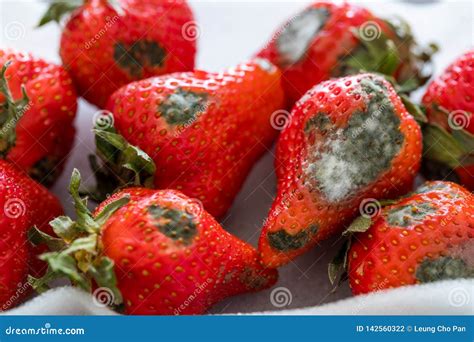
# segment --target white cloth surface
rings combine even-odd
[[[322,243],[313,250],[280,269],[280,279],[276,287],[285,287],[292,295],[291,303],[284,309],[295,309],[302,313],[347,313],[359,307],[358,313],[396,312],[408,314],[418,312],[437,314],[468,310],[464,307],[452,307],[446,299],[452,286],[457,282],[401,289],[371,296],[340,300],[352,296],[346,284],[335,293],[331,293],[331,287],[327,278],[327,265],[337,250],[340,242],[335,238]],[[197,67],[209,70],[218,70],[237,63],[250,57],[264,44],[283,21],[306,6],[309,1],[220,1],[190,1],[200,28],[198,47]],[[440,73],[453,59],[474,45],[474,6],[471,0],[443,1],[420,5],[410,4],[406,1],[391,1],[370,0],[358,2],[384,17],[400,15],[410,23],[416,36],[422,43],[437,42],[443,49],[435,56],[436,72]],[[58,52],[60,32],[58,25],[51,24],[41,29],[33,29],[47,5],[34,0],[0,0],[0,46],[31,52],[50,61],[60,62]],[[275,194],[276,184],[273,168],[273,153],[269,152],[257,163],[227,216],[221,222],[227,230],[256,246],[261,227]],[[61,200],[68,214],[73,214],[71,200],[67,192],[67,186],[72,169],[79,167],[87,186],[93,182],[86,157],[95,150],[91,131],[93,114],[98,109],[80,99],[78,116],[76,120],[77,134],[75,146],[61,178],[52,190]],[[106,313],[106,311],[86,305],[91,299],[82,293],[66,288],[51,291],[10,313],[27,314]],[[217,304],[211,313],[248,313],[282,309],[273,305],[270,299],[273,289],[234,297]],[[460,286],[470,287],[472,292],[472,282],[459,282]],[[368,304],[360,305],[361,298]],[[298,309],[304,307],[316,307],[311,309]]]
[[[353,297],[316,307],[310,307],[298,309],[275,311],[258,312],[254,314],[313,315],[431,315],[435,313],[443,315],[474,315],[474,280],[456,280],[445,281],[413,286],[409,286]],[[75,288],[67,286],[53,289],[8,312],[8,315],[112,315],[116,313],[100,305],[88,294]]]

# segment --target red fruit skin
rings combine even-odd
[[[455,183],[437,181],[425,183],[425,188],[430,189],[423,193],[415,193],[390,206],[384,207],[378,216],[374,218],[371,226],[365,233],[357,233],[348,254],[348,269],[351,289],[354,294],[360,294],[412,284],[421,283],[417,276],[417,271],[421,263],[425,260],[434,260],[443,256],[454,256],[464,258],[470,267],[473,267],[474,209],[474,198],[470,192]],[[436,210],[417,222],[413,222],[404,227],[389,223],[387,218],[390,211],[405,206],[418,205],[427,203],[431,204]]]
[[[8,61],[12,61],[6,72],[9,87],[14,99],[22,98],[21,86],[24,86],[30,102],[28,108],[16,125],[16,145],[7,153],[7,159],[45,185],[51,185],[62,171],[65,162],[74,142],[75,130],[73,123],[77,108],[77,97],[71,79],[63,67],[45,61],[23,53],[0,49],[0,68]],[[4,102],[4,96],[0,93],[0,103]]]
[[[118,285],[124,299],[126,314],[141,315],[179,315],[202,314],[211,306],[226,297],[241,293],[260,290],[272,286],[277,280],[277,270],[263,268],[258,261],[258,253],[253,247],[233,236],[222,228],[211,215],[202,208],[199,202],[186,196],[176,190],[153,190],[141,188],[130,188],[115,194],[99,206],[98,213],[107,203],[128,194],[131,201],[114,213],[102,228],[102,240],[104,253],[114,261]],[[174,239],[167,236],[156,226],[158,222],[176,224],[176,221],[153,217],[148,210],[153,205],[176,210],[191,218],[196,228],[195,234],[190,241]],[[178,224],[182,223],[186,219],[181,219]]]
[[[423,98],[422,102],[426,106],[428,118],[433,122],[437,123],[446,128],[449,127],[445,116],[439,116],[435,106],[440,106],[450,112],[458,110],[474,113],[474,49],[467,52],[454,61],[441,75],[433,80],[429,85]],[[468,121],[465,129],[474,135],[474,119]]]
[[[42,186],[31,179],[20,170],[7,161],[0,160],[0,207],[2,211],[0,218],[0,311],[7,310],[22,301],[29,293],[31,289],[27,282],[27,275],[30,274],[36,277],[43,275],[46,269],[46,265],[35,257],[45,251],[45,246],[38,246],[34,247],[27,240],[27,231],[34,226],[50,235],[52,231],[49,225],[49,221],[63,213],[61,206],[58,200]]]
[[[110,95],[120,87],[135,80],[180,71],[188,71],[194,69],[194,59],[196,51],[196,39],[199,34],[199,28],[194,21],[192,12],[186,1],[180,0],[167,1],[161,0],[119,0],[118,4],[121,8],[121,14],[112,8],[106,0],[90,0],[76,10],[66,24],[61,37],[60,54],[64,64],[72,76],[79,94],[92,103],[101,108],[105,106]],[[122,67],[114,57],[114,50],[118,42],[127,46],[140,45],[140,41],[156,42],[167,54],[162,63],[149,63],[149,58],[157,55],[157,51],[143,50],[136,54],[127,54],[135,59],[128,64],[140,65],[139,71],[131,73],[130,69]]]
[[[474,50],[470,50],[457,59],[438,77],[431,82],[428,87],[422,101],[426,108],[428,118],[430,122],[435,123],[445,128],[446,130],[451,131],[448,121],[448,116],[437,108],[441,107],[452,115],[451,119],[453,123],[464,129],[474,135]],[[474,191],[474,165],[464,165],[454,170],[459,179],[460,183],[468,188],[469,190]]]
[[[412,189],[413,182],[420,165],[421,153],[421,131],[415,120],[407,111],[392,86],[380,76],[369,74],[362,74],[323,82],[313,88],[296,104],[291,113],[288,127],[282,131],[277,144],[275,166],[277,178],[277,194],[263,227],[259,243],[259,248],[263,264],[269,267],[277,267],[285,264],[331,235],[341,232],[359,211],[359,207],[364,199],[375,199],[392,198],[406,193]],[[399,123],[395,131],[403,137],[403,142],[398,151],[389,162],[389,166],[377,172],[375,178],[369,183],[339,198],[331,199],[321,190],[320,185],[309,185],[304,183],[310,178],[305,172],[303,165],[315,163],[307,161],[313,147],[330,142],[329,136],[305,133],[305,126],[321,112],[328,122],[327,132],[332,132],[346,128],[356,113],[364,113],[362,117],[371,118],[376,114],[368,111],[367,102],[379,93],[365,95],[360,89],[361,82],[377,82],[387,89],[384,99],[388,100]],[[368,140],[364,145],[360,145],[356,151],[367,153],[367,161],[359,163],[370,165],[380,158],[386,158],[383,150],[374,150],[371,143],[388,130],[382,122],[376,131],[366,131],[362,125],[359,136],[348,135],[347,140],[355,146],[358,142]],[[270,236],[277,233],[284,235],[301,246],[290,247],[289,241],[280,241],[284,248],[276,248],[270,241]],[[388,112],[383,111],[379,113],[382,119],[388,116]],[[335,169],[331,172],[345,173],[345,169]],[[386,147],[395,143],[390,140],[385,140]],[[363,175],[372,170],[358,172]],[[360,180],[352,179],[351,184]],[[332,186],[336,187],[340,182],[336,182]],[[315,229],[317,233],[311,233],[311,229]],[[383,108],[382,104],[375,108]]]
[[[325,9],[330,13],[328,19],[320,29],[311,39],[302,58],[296,62],[291,64],[282,63],[277,41],[281,33],[293,22],[295,17],[289,20],[277,30],[268,44],[256,56],[268,59],[282,70],[283,78],[283,87],[291,105],[297,101],[308,90],[315,85],[334,76],[339,76],[337,70],[341,58],[349,54],[359,45],[358,37],[357,39],[352,30],[356,30],[362,25],[369,22],[378,25],[381,31],[389,37],[394,35],[385,22],[375,16],[365,8],[345,2],[338,4],[328,1],[317,1],[306,8]]]
[[[132,144],[141,148],[153,159],[157,167],[155,178],[155,188],[173,188],[181,191],[190,197],[199,199],[209,213],[216,217],[221,217],[227,211],[250,170],[259,157],[269,149],[278,131],[272,127],[272,114],[284,105],[284,97],[280,82],[280,74],[276,68],[263,60],[255,60],[220,73],[210,73],[203,71],[197,71],[190,73],[177,73],[148,79],[132,83],[122,88],[113,94],[107,107],[114,115],[115,128]],[[207,97],[201,105],[203,110],[196,112],[194,116],[175,124],[168,122],[161,107],[172,95],[183,91]]]

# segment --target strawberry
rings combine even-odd
[[[43,274],[46,268],[44,264],[36,261],[35,256],[44,251],[44,246],[33,246],[28,243],[27,232],[34,224],[40,231],[51,232],[48,225],[49,220],[63,213],[58,200],[43,187],[31,179],[23,172],[10,163],[4,160],[0,160],[0,208],[2,212],[0,219],[0,311],[7,310],[24,299],[30,291],[27,280],[28,273],[38,276]]]
[[[474,278],[474,197],[469,191],[454,183],[437,181],[424,184],[413,193],[396,201],[390,205],[386,206],[371,218],[359,217],[356,232],[351,239],[351,244],[347,256],[350,285],[354,294],[358,294],[412,284],[430,282],[443,279],[466,278]]]
[[[424,143],[425,144],[423,170],[427,178],[449,180],[462,184],[474,192],[474,80],[473,76],[474,68],[474,49],[462,55],[453,63],[438,77],[431,82],[423,98],[430,124],[424,128]]]
[[[76,223],[65,217],[60,217],[51,222],[55,233],[65,240],[49,239],[63,244],[59,251],[42,255],[41,259],[48,261],[50,269],[44,279],[37,279],[33,282],[37,288],[43,288],[45,280],[49,281],[56,277],[69,276],[75,284],[87,290],[99,286],[94,293],[109,291],[110,304],[125,304],[124,313],[137,315],[202,314],[217,301],[232,295],[266,288],[274,284],[277,278],[276,270],[264,269],[258,261],[258,253],[254,248],[225,231],[197,200],[192,199],[175,190],[154,190],[136,187],[123,190],[113,195],[99,206],[93,215],[88,211],[85,201],[79,197],[80,174],[75,169],[71,181],[70,191],[75,203],[78,217]]]
[[[109,126],[96,130],[98,153],[113,172],[104,175],[99,173],[99,184],[103,187],[102,196],[114,190],[116,185],[111,180],[118,175],[118,184],[122,186],[129,184],[128,180],[131,172],[136,180],[141,173],[142,183],[162,189],[171,188],[179,190],[188,196],[199,199],[213,216],[220,217],[227,211],[254,163],[270,146],[277,134],[273,118],[285,101],[280,84],[280,74],[277,69],[265,60],[257,59],[220,73],[210,73],[203,71],[172,74],[148,79],[129,84],[113,94],[107,107],[113,114],[115,128],[121,136],[109,131]]]
[[[75,132],[73,123],[77,107],[77,97],[70,78],[63,68],[26,54],[0,49],[0,158],[7,159],[25,171],[31,176],[45,185],[51,185],[57,178],[61,172],[73,144]]]
[[[425,83],[429,77],[424,69],[425,64],[429,62],[432,54],[437,50],[434,45],[422,52],[414,40],[408,23],[383,20],[375,16],[365,8],[345,2],[337,3],[326,1],[317,1],[290,19],[278,29],[271,40],[257,55],[269,59],[283,71],[283,85],[291,104],[300,98],[312,86],[330,78],[366,71],[382,73],[394,78],[408,91],[412,90]]]
[[[275,165],[278,182],[277,194],[262,230],[259,247],[265,266],[274,267],[282,265],[306,251],[320,241],[338,232],[354,217],[362,200],[366,198],[388,198],[405,193],[411,189],[414,178],[418,170],[421,156],[421,132],[417,123],[407,110],[392,86],[381,76],[370,74],[361,74],[323,82],[308,91],[295,106],[290,116],[288,126],[282,131],[277,145]]]
[[[40,26],[54,20],[59,22],[62,16],[72,10],[72,15],[65,24],[61,39],[60,52],[62,60],[72,77],[80,95],[90,102],[100,107],[104,107],[109,96],[120,87],[135,80],[168,73],[193,69],[196,50],[196,40],[199,34],[199,27],[194,20],[192,13],[185,0],[119,0],[115,2],[104,0],[87,0],[70,3],[58,0],[53,3],[40,22]]]

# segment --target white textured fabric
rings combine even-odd
[[[445,315],[474,315],[474,280],[463,280],[444,281],[414,286],[408,286],[354,297],[316,307],[288,310],[270,311],[255,313],[269,315],[273,314],[296,315],[430,315],[434,314]],[[113,311],[98,305],[96,301],[88,294],[80,290],[70,287],[61,287],[51,290],[8,312],[11,315],[114,315]]]

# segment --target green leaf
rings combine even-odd
[[[47,285],[51,282],[61,277],[62,276],[60,273],[54,272],[48,267],[47,271],[44,276],[40,278],[36,278],[30,275],[28,275],[27,281],[31,286],[37,293],[41,293],[45,292],[51,288]]]
[[[90,280],[87,279],[84,274],[79,271],[76,265],[76,260],[71,256],[65,253],[61,252],[54,252],[50,253],[46,253],[41,255],[39,258],[47,262],[53,274],[63,275],[70,279],[72,282],[90,293],[91,285]]]
[[[123,301],[122,295],[120,291],[117,286],[117,281],[116,276],[114,270],[114,263],[111,259],[107,257],[102,257],[99,264],[95,266],[91,266],[89,271],[93,277],[98,286],[107,288],[113,292],[114,298],[114,304],[117,305],[121,304]]]
[[[372,40],[364,39],[358,30],[354,28],[353,33],[359,41],[359,46],[354,50],[352,54],[342,60],[342,64],[352,70],[350,73],[365,71],[375,72],[390,76],[394,73],[398,66],[399,62],[398,51],[393,41],[389,40],[383,32],[380,32],[380,36],[377,38]]]
[[[465,153],[464,149],[454,137],[442,127],[436,124],[427,124],[423,129],[423,141],[424,149],[423,154],[425,158],[435,161],[448,166],[452,169],[454,169],[461,166],[461,161]]]
[[[370,217],[360,216],[355,219],[343,233],[343,235],[346,235],[354,233],[361,233],[365,232],[369,229],[372,224],[372,220]]]
[[[109,203],[96,215],[95,220],[98,225],[101,226],[109,219],[111,215],[130,201],[130,197],[127,195]]]
[[[15,146],[16,140],[16,126],[18,122],[24,114],[29,108],[29,100],[24,86],[21,87],[22,93],[22,98],[15,101],[12,95],[5,75],[8,68],[13,61],[9,60],[3,66],[0,72],[0,92],[5,96],[5,102],[0,105],[0,158],[4,159],[10,150]]]
[[[470,154],[474,153],[474,135],[464,129],[460,129],[458,130],[452,130],[451,134],[453,137],[459,144],[463,149],[466,154]]]
[[[351,244],[351,238],[348,238],[343,244],[333,259],[328,265],[328,276],[330,281],[333,286],[338,278],[342,280],[344,272],[346,274],[347,264],[347,260],[348,252],[350,248]]]
[[[68,254],[70,255],[75,252],[80,251],[85,251],[90,253],[91,254],[96,254],[97,241],[98,237],[96,234],[92,234],[87,236],[75,239],[68,247],[61,252],[63,254]]]
[[[34,226],[27,231],[28,237],[28,241],[35,246],[41,245],[42,244],[46,244],[49,250],[54,251],[58,251],[63,249],[66,245],[62,239],[53,237],[45,233],[40,230],[35,226]]]
[[[154,186],[154,176],[156,171],[156,167],[152,158],[142,150],[136,146],[130,144],[124,137],[117,133],[113,127],[103,128],[97,126],[93,131],[96,137],[97,155],[103,160],[103,165],[99,166],[94,156],[90,158],[91,167],[96,175],[97,187],[94,191],[90,192],[94,198],[102,200],[109,194],[115,190],[129,186],[141,186],[151,188]]]
[[[43,16],[39,22],[38,27],[40,27],[52,21],[58,22],[59,24],[63,16],[73,11],[77,8],[83,5],[83,0],[54,0],[50,5],[48,9]]]
[[[97,233],[100,229],[100,228],[93,219],[92,215],[87,206],[87,201],[81,198],[79,192],[80,185],[81,181],[81,176],[78,170],[74,168],[71,178],[69,189],[69,191],[73,199],[76,213],[77,217],[77,223],[80,229],[86,230],[91,233]]]
[[[414,117],[416,121],[420,123],[424,123],[428,122],[428,120],[424,112],[420,106],[411,101],[409,97],[406,95],[402,93],[399,94],[399,95],[405,107],[410,114]]]
[[[49,223],[56,235],[62,238],[63,240],[70,241],[77,237],[81,232],[77,224],[70,218],[66,216],[59,216],[51,221]]]

